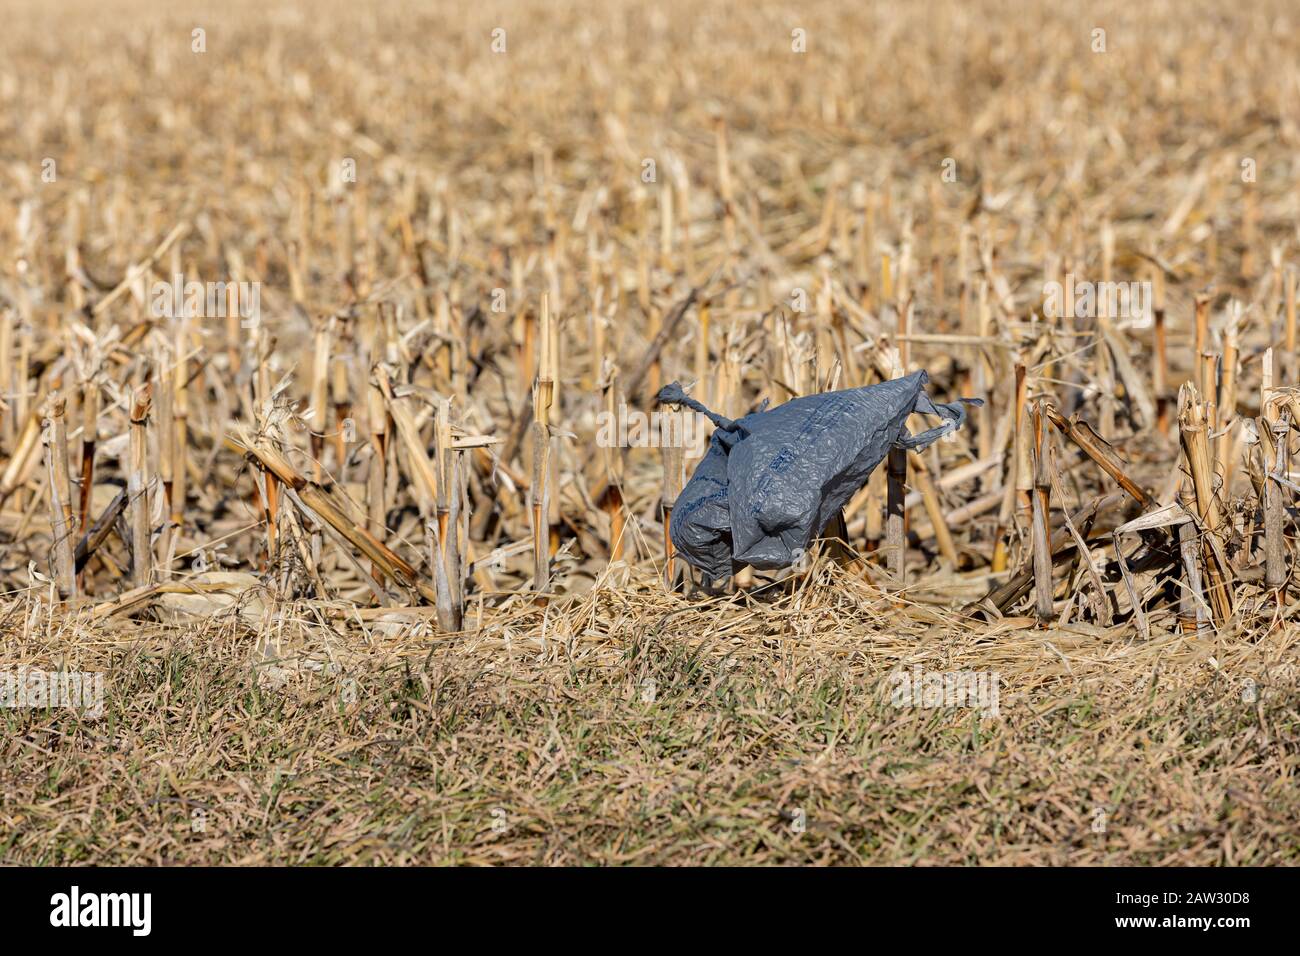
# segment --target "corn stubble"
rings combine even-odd
[[[23,862],[587,862],[1294,863],[1297,818],[1295,513],[1297,429],[1296,41],[1288,4],[1103,4],[1104,53],[1080,17],[1049,3],[801,4],[798,13],[761,3],[312,4],[234,2],[212,16],[124,0],[76,8],[76,33],[31,5],[0,41],[0,129],[10,146],[0,203],[0,665],[106,671],[106,724],[54,711],[0,710],[0,860]],[[739,572],[724,588],[705,590],[667,538],[698,450],[632,435],[629,448],[597,446],[599,428],[676,378],[719,414],[908,374],[927,368],[936,394],[984,398],[968,429],[920,454],[895,451],[795,570]],[[997,672],[1003,715],[891,706],[888,675],[909,670]],[[1046,310],[1048,283],[1148,282],[1147,315]],[[155,315],[153,286],[177,277],[221,287],[191,314]],[[662,410],[669,435],[685,435],[683,411]],[[256,283],[261,315],[248,317],[243,283]],[[796,806],[812,823],[796,834],[785,821]],[[1113,821],[1104,834],[1088,828],[1097,806]]]

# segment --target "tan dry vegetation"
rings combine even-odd
[[[770,862],[1276,864],[1297,861],[1297,687],[1290,420],[1295,420],[1298,43],[1290,4],[965,2],[903,3],[241,3],[6,5],[0,67],[0,666],[104,672],[106,713],[94,721],[65,710],[0,710],[0,861],[21,863]],[[720,413],[890,376],[899,364],[931,371],[935,397],[988,400],[962,434],[909,461],[906,539],[890,541],[885,470],[847,509],[848,556],[828,548],[810,570],[743,576],[720,595],[666,585],[661,509],[678,490],[675,455],[596,447],[597,413],[613,401],[648,411],[656,386],[678,378]],[[1155,323],[1043,317],[1045,281],[1152,281]],[[889,674],[912,669],[998,673],[1001,712],[892,706]],[[205,282],[257,282],[262,320],[151,316],[151,283],[179,274]],[[1121,523],[1180,500],[1177,523],[1110,535]]]

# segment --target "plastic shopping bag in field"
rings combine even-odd
[[[707,453],[674,504],[670,535],[679,554],[715,583],[733,574],[733,567],[748,565],[761,569],[783,568],[794,563],[857,491],[892,448],[921,449],[965,423],[965,404],[983,404],[973,398],[935,405],[923,389],[929,378],[924,370],[874,385],[800,397],[770,410],[765,407],[736,421],[720,417],[686,395],[678,383],[667,385],[656,395],[657,402],[687,406],[706,416],[716,426]],[[914,412],[937,415],[946,420],[940,425],[913,437],[906,429],[907,417]]]

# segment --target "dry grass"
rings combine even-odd
[[[1288,592],[1295,526],[1291,487],[1269,478],[1243,423],[1288,415],[1299,364],[1293,311],[1300,44],[1290,4],[968,2],[831,4],[445,3],[61,4],[8,3],[0,46],[0,672],[28,666],[104,673],[105,714],[0,708],[0,861],[7,863],[528,863],[1289,864],[1297,862],[1297,605]],[[952,546],[920,499],[910,505],[905,587],[885,576],[883,556],[744,580],[721,596],[664,587],[660,453],[595,448],[598,412],[613,401],[644,409],[658,384],[680,378],[719,413],[890,376],[893,348],[906,368],[929,368],[936,396],[987,399],[964,433],[925,454]],[[1042,318],[1044,281],[1073,272],[1084,280],[1161,281],[1169,367],[1160,370],[1153,329]],[[202,281],[259,283],[261,323],[150,316],[150,284],[179,272]],[[965,610],[1032,561],[1030,492],[1063,537],[1063,515],[1100,501],[1086,560],[1041,561],[1036,588]],[[996,671],[1001,712],[893,706],[890,673]],[[1199,485],[1186,565],[1168,528],[1123,539],[1133,576],[1126,584],[1109,529]],[[1015,425],[1042,400],[1097,427],[1108,474],[1047,426],[1042,469]],[[878,535],[884,484],[849,509],[850,545]],[[1205,604],[1180,608],[1193,576],[1205,577]],[[91,555],[74,585],[69,570],[78,540]]]
[[[292,605],[261,626],[227,615],[200,626],[49,630],[43,638],[4,637],[26,660],[108,673],[107,710],[101,720],[79,724],[65,712],[4,711],[5,860],[32,863],[541,863],[1294,864],[1297,817],[1294,636],[1258,645],[1235,638],[1207,647],[1173,634],[1135,642],[1132,633],[1081,626],[1041,633],[1025,618],[972,628],[923,609],[894,614],[862,588],[814,586],[777,600],[697,605],[666,598],[653,580],[595,591],[561,611],[516,604],[468,637],[434,638],[411,629],[331,620],[321,606]],[[994,669],[1002,675],[1001,717],[980,719],[973,711],[892,707],[887,672],[917,666],[930,670]],[[279,650],[250,667],[250,651],[269,632],[280,639]],[[1243,704],[1239,674],[1256,675],[1258,702]],[[1104,834],[1092,830],[1098,806],[1107,814]],[[206,813],[204,833],[191,828],[195,808]],[[803,833],[792,823],[799,808],[807,815]]]

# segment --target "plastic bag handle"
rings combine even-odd
[[[909,435],[905,429],[895,443],[896,447],[920,451],[945,435],[961,428],[966,420],[965,405],[981,406],[985,403],[980,399],[970,398],[962,398],[950,403],[935,404],[923,390],[918,395],[913,411],[924,414],[933,414],[948,419],[942,424],[914,436]]]
[[[703,415],[717,427],[726,431],[745,431],[737,422],[715,413],[698,401],[687,396],[679,383],[675,381],[662,387],[656,395],[654,401],[658,404],[671,404],[685,406]]]

